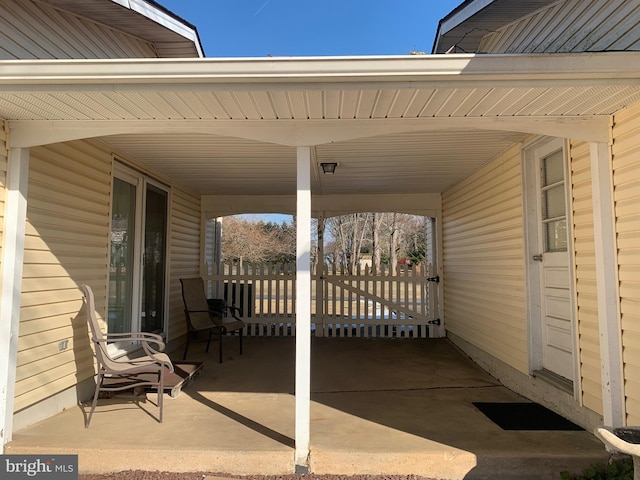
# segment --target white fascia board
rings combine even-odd
[[[495,1],[496,0],[477,0],[472,2],[445,20],[440,23],[439,34],[441,36],[445,34],[482,10]]]
[[[165,86],[172,89],[200,85],[210,89],[212,85],[232,85],[236,90],[243,85],[264,88],[314,84],[318,87],[340,83],[357,87],[392,86],[454,87],[564,85],[640,85],[640,52],[607,52],[597,53],[486,55],[454,54],[450,55],[367,57],[325,57],[204,59],[34,60],[12,60],[0,61],[0,91],[34,91],[53,90],[60,91],[97,88],[114,90]]]
[[[145,17],[185,38],[194,43],[200,57],[204,57],[196,31],[190,26],[143,0],[111,0],[116,3],[128,8],[133,11]]]

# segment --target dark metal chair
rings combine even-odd
[[[205,293],[204,283],[201,277],[180,279],[187,326],[187,338],[183,358],[186,359],[190,341],[199,334],[203,333],[207,335],[207,340],[206,352],[208,352],[212,335],[217,334],[219,341],[219,363],[223,362],[222,343],[223,336],[230,333],[237,333],[239,337],[239,350],[242,355],[242,337],[245,323],[235,315],[233,309],[230,316],[226,313],[230,311],[226,304],[208,300]]]
[[[159,409],[159,423],[163,421],[163,399],[165,380],[165,375],[174,371],[174,367],[168,355],[162,352],[165,346],[162,337],[156,334],[141,332],[117,333],[103,333],[99,325],[95,311],[95,303],[92,288],[84,284],[80,288],[84,296],[85,306],[97,363],[97,369],[96,386],[91,408],[85,423],[85,428],[88,428],[101,391],[120,391],[143,386],[157,388],[157,405]],[[134,359],[124,358],[113,358],[108,351],[108,343],[125,341],[138,342],[146,355]],[[152,348],[151,344],[155,344],[156,348]]]

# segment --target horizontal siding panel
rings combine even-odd
[[[618,272],[622,336],[626,410],[627,424],[637,424],[640,420],[640,337],[640,216],[638,209],[640,202],[640,107],[636,106],[619,113],[614,118],[612,154],[613,152],[614,191],[618,257]]]
[[[49,371],[47,378],[43,379],[44,375],[38,376],[39,380],[31,383],[31,389],[22,394],[22,393],[15,397],[14,406],[14,411],[19,411],[36,403],[49,396],[51,392],[60,392],[77,384],[79,380],[82,380],[89,377],[79,377],[78,372],[93,370],[93,365],[89,366],[89,364],[76,366],[74,362],[71,366],[65,365],[57,367]]]
[[[93,374],[93,362],[88,360],[86,369],[74,360],[91,357],[82,297],[77,285],[88,283],[95,289],[97,298],[101,301],[106,283],[109,246],[109,215],[112,156],[103,144],[95,142],[71,142],[47,147],[33,148],[31,152],[24,265],[21,306],[21,321],[18,360],[20,371],[16,384],[16,411],[58,392]],[[59,353],[57,344],[62,340],[69,340],[68,350]],[[70,362],[69,357],[79,357]]]
[[[634,398],[626,397],[627,415],[627,425],[640,425],[640,403]],[[625,390],[635,389],[637,392],[640,388],[640,384],[636,383],[629,382],[625,384]]]
[[[109,27],[52,7],[44,3],[27,0],[13,0],[0,3],[0,42],[4,46],[0,53],[0,59],[38,59],[101,58],[158,57],[157,53],[150,43],[118,31]]]
[[[570,175],[573,227],[574,264],[577,316],[581,395],[583,404],[599,414],[603,413],[599,337],[599,327],[597,311],[594,228],[593,223],[593,204],[591,183],[590,148],[589,143],[571,141],[570,146]]]
[[[174,340],[185,334],[186,330],[181,289],[179,279],[199,275],[200,269],[200,232],[201,226],[200,197],[179,188],[173,188],[172,193],[170,255],[170,283],[169,330],[168,334],[169,340]]]
[[[640,4],[626,0],[608,0],[604,2],[596,0],[564,0],[550,5],[487,35],[480,46],[480,51],[490,53],[545,53],[599,51],[612,50],[616,51],[636,49],[640,41]]]
[[[73,343],[77,343],[76,347],[80,350],[83,348],[90,348],[88,329],[78,325],[74,331],[74,326],[68,325],[59,328],[51,328],[38,332],[32,335],[21,335],[18,344],[19,351],[29,350],[33,350],[34,354],[38,349],[42,352],[41,359],[46,360],[54,364],[49,357],[53,357],[60,354],[58,347],[58,343],[63,340],[69,339],[69,350],[72,354],[75,349]],[[29,362],[17,363],[21,365]],[[23,356],[22,360],[26,360]],[[77,310],[74,315],[77,315]]]
[[[21,336],[25,336],[32,335],[49,330],[61,328],[72,328],[69,324],[69,318],[77,316],[79,308],[79,295],[76,294],[74,298],[67,302],[50,303],[48,304],[42,303],[23,308],[20,327]],[[85,326],[76,324],[73,328],[82,328]]]
[[[79,308],[79,300],[81,297],[79,294],[80,291],[78,287],[74,285],[73,287],[65,289],[58,289],[50,291],[41,291],[37,290],[33,291],[23,291],[21,298],[21,308],[27,309],[34,306],[47,305],[52,306],[54,303],[77,302],[76,312]]]
[[[87,336],[85,343],[85,348],[78,344],[75,350],[69,349],[58,353],[59,359],[56,363],[60,365],[70,365],[75,362],[84,363],[91,367],[95,365],[93,352],[89,345]],[[17,379],[21,381],[35,376],[51,370],[51,362],[47,359],[17,366]]]
[[[583,396],[583,405],[587,408],[592,409],[590,410],[596,411],[598,406],[602,404],[602,399],[601,397],[593,398],[595,397],[585,396],[587,395]]]
[[[528,373],[524,278],[524,241],[523,237],[520,150],[519,146],[504,153],[443,194],[443,229],[445,292],[445,314],[448,330],[522,372]],[[487,282],[487,272],[491,273],[491,283]]]

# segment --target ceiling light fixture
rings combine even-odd
[[[320,165],[322,168],[324,174],[334,174],[337,166],[339,164],[335,163],[321,163]]]

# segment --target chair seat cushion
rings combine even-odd
[[[223,330],[223,333],[228,332],[232,332],[244,328],[245,324],[243,321],[239,320],[231,320],[229,321],[225,321],[220,325]]]

